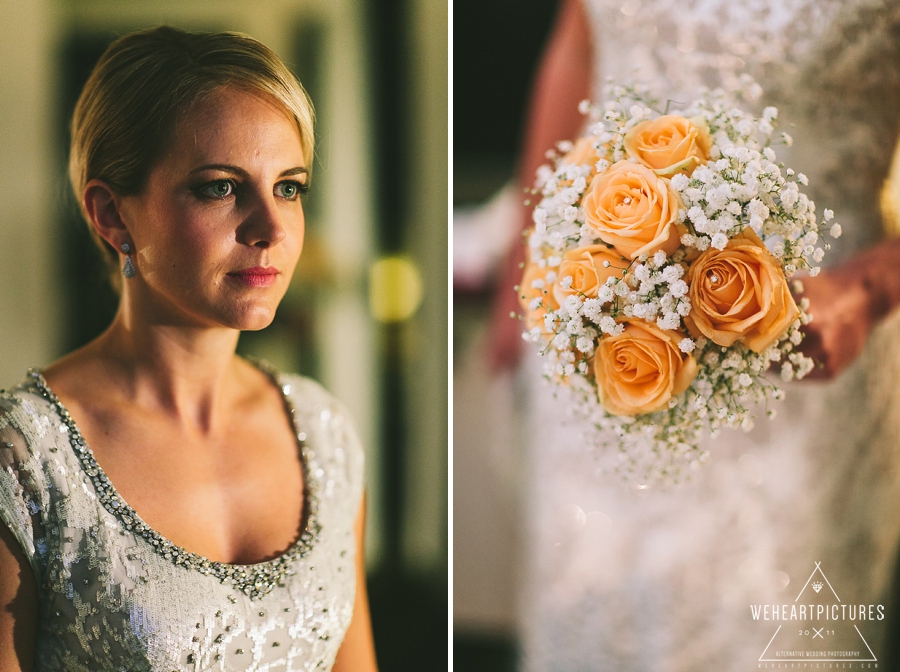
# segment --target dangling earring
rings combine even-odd
[[[130,253],[131,251],[131,246],[127,243],[123,243],[120,248],[122,253],[126,254],[126,258],[122,272],[123,276],[128,279],[133,278],[136,274],[136,269],[132,261]]]

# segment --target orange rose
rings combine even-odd
[[[717,344],[728,347],[740,339],[754,352],[761,352],[777,340],[798,316],[799,312],[778,261],[769,253],[760,239],[749,227],[729,241],[724,250],[708,249],[690,266],[687,278],[692,309],[685,321],[691,331],[705,336]]]
[[[582,202],[588,226],[605,242],[611,245],[621,254],[629,259],[663,250],[667,255],[673,253],[680,245],[680,237],[687,229],[676,222],[680,201],[668,182],[658,176],[647,167],[627,161],[620,161],[592,180]]]
[[[568,153],[562,157],[561,164],[566,165],[589,165],[591,168],[591,173],[589,178],[596,174],[596,164],[602,157],[594,146],[597,140],[597,136],[586,136],[579,139]]]
[[[544,316],[547,310],[555,310],[560,307],[551,290],[551,284],[547,280],[547,274],[551,269],[546,267],[542,268],[533,263],[528,263],[525,268],[519,288],[519,296],[520,304],[525,314],[525,321],[529,329],[536,327],[544,328]],[[541,304],[535,309],[530,308],[532,301],[538,297],[542,299]],[[543,281],[543,287],[534,287],[535,281]]]
[[[712,140],[706,122],[701,118],[690,119],[674,115],[666,115],[653,120],[638,123],[627,132],[624,138],[624,149],[631,159],[654,170],[660,176],[671,176],[679,172],[691,173],[697,166],[708,161]]]
[[[615,336],[604,336],[599,340],[594,359],[594,373],[600,402],[612,415],[635,416],[665,409],[672,397],[685,391],[696,376],[698,368],[697,363],[691,355],[681,352],[679,344],[683,337],[680,333],[661,329],[655,325],[638,319],[623,320],[624,332]]]
[[[628,266],[628,262],[612,249],[602,244],[573,249],[566,252],[560,265],[557,280],[552,291],[556,300],[560,306],[568,295],[576,295],[586,298],[596,298],[600,287],[611,277],[621,277],[623,269]],[[573,279],[571,285],[566,288],[560,284],[563,279],[569,276]],[[604,267],[604,261],[609,261],[609,267]]]

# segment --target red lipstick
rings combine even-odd
[[[258,266],[228,273],[227,275],[232,278],[252,287],[269,287],[274,283],[280,271],[273,267],[264,267]]]

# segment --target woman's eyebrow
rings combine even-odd
[[[201,172],[208,170],[215,170],[232,173],[242,177],[248,177],[248,172],[239,167],[227,164],[208,164],[196,168],[190,171],[190,174]],[[279,177],[283,177],[301,174],[308,174],[308,169],[301,166],[288,169],[280,173]]]
[[[308,169],[304,167],[295,167],[282,172],[279,177],[284,177],[301,174],[308,174]]]

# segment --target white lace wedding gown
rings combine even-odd
[[[835,642],[852,645],[853,625],[883,667],[893,606],[890,600],[900,539],[900,317],[896,313],[873,333],[864,355],[835,382],[792,384],[773,421],[759,420],[751,434],[726,431],[708,445],[712,458],[684,486],[669,492],[621,486],[617,479],[596,474],[597,459],[581,442],[578,423],[567,424],[563,400],[553,400],[550,386],[535,383],[528,413],[530,443],[526,520],[527,552],[521,610],[523,667],[527,670],[714,671],[757,669],[759,659],[777,655],[769,643],[780,624],[776,645],[782,655],[822,646],[793,622],[752,620],[750,604],[793,604],[818,563],[841,604],[885,604],[886,620],[830,622],[827,627],[841,630]],[[832,208],[845,233],[828,257],[831,264],[881,237],[880,196],[900,128],[900,2],[857,0],[585,0],[597,47],[597,90],[608,75],[622,82],[638,77],[677,102],[688,102],[702,85],[730,84],[741,72],[751,73],[764,89],[763,103],[777,105],[795,144],[779,158],[810,177],[809,194],[821,208]],[[871,658],[861,642],[859,656]]]

